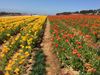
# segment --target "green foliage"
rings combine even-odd
[[[34,63],[31,75],[45,75],[46,72],[45,67],[46,67],[45,62],[45,56],[42,50],[38,50],[37,52],[36,50],[35,61],[35,65]]]

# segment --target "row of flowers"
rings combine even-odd
[[[11,22],[10,20],[9,24],[7,20],[7,22],[5,21],[4,23],[6,24],[1,24],[0,29],[0,37],[1,35],[0,39],[0,43],[4,42],[4,40],[9,38],[9,36],[12,36],[18,33],[22,27],[27,26],[27,24],[35,20],[36,19],[38,18],[36,17],[30,17],[28,16],[24,17],[20,18],[22,17],[17,18],[19,17],[15,18],[14,19],[16,20],[13,21],[13,17]],[[8,18],[7,17],[7,19],[8,19]],[[1,23],[2,23],[2,22],[1,21]]]
[[[10,39],[4,42],[6,43],[2,44],[2,48],[0,52],[0,62],[1,60],[0,65],[1,65],[0,68],[2,70],[4,70],[4,68],[7,63],[7,61],[12,55],[20,46],[20,43],[21,33],[25,32],[27,28],[28,28],[30,24],[35,23],[35,20],[34,22],[27,24],[27,26],[22,27],[19,31],[21,32],[14,36],[10,36],[9,34]],[[26,28],[26,29],[25,30],[25,28]],[[7,38],[7,37],[6,36],[6,38]]]
[[[97,66],[100,66],[100,53],[99,49],[100,43],[99,41],[100,39],[99,35],[100,31],[100,17],[98,16],[94,16],[78,15],[70,15],[68,16],[49,16],[49,18],[51,25],[51,31],[50,31],[52,36],[51,40],[53,41],[53,47],[54,51],[57,55],[60,61],[61,61],[61,65],[68,68],[68,67],[70,68],[71,67],[75,70],[79,71],[80,75],[93,75],[99,72],[100,72],[100,68]]]
[[[4,45],[7,45],[3,47],[2,52],[0,58],[0,62],[1,60],[0,65],[1,65],[0,68],[5,74],[6,75],[18,75],[22,74],[25,70],[24,68],[26,67],[23,65],[27,64],[28,59],[29,61],[28,57],[30,56],[33,49],[35,45],[38,40],[40,34],[39,34],[41,31],[46,19],[46,16],[36,16],[35,18],[39,18],[33,21],[31,20],[33,20],[33,18],[35,17],[30,17],[30,20],[28,21],[32,21],[30,22],[26,23],[26,26],[20,28],[20,32],[15,36],[11,37],[14,38],[10,40],[12,41],[8,41],[10,42]],[[30,61],[32,62],[31,58]]]

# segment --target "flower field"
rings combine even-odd
[[[100,75],[100,16],[92,15],[68,15],[66,16],[62,15],[60,16],[18,16],[0,17],[0,75]],[[73,74],[75,70],[76,73],[77,71],[77,74]],[[69,72],[70,70],[70,74]]]
[[[2,75],[1,72],[5,73],[3,74],[6,75],[19,75],[24,74],[24,73],[27,69],[26,65],[27,66],[30,62],[31,64],[33,60],[32,57],[32,53],[34,53],[34,49],[32,48],[36,47],[36,43],[41,40],[41,37],[40,37],[44,29],[45,22],[46,20],[46,16],[17,16],[13,17],[1,17],[0,20],[0,75]]]
[[[50,21],[51,26],[51,30],[50,30],[52,38],[51,38],[53,49],[53,51],[57,56],[61,64],[61,68],[70,68],[68,69],[72,68],[76,71],[78,71],[80,75],[100,75],[100,16],[96,16],[82,15],[70,15],[66,16],[50,16],[48,17]]]

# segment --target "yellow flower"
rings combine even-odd
[[[20,53],[24,52],[22,51],[24,50],[19,50]]]
[[[11,68],[11,67],[12,66],[8,66],[4,69],[7,71],[13,70]]]
[[[4,56],[4,54],[2,54],[0,55],[2,59]]]
[[[10,63],[11,65],[15,64],[15,61],[13,61]]]
[[[10,36],[10,34],[7,34],[7,36]]]
[[[19,58],[23,59],[25,57],[23,55]]]
[[[9,60],[9,63],[13,62],[11,61],[13,60]]]
[[[7,46],[4,46],[2,51],[4,52],[2,53],[7,53],[9,49]]]
[[[11,42],[11,44],[14,44],[14,42]]]
[[[17,68],[13,71],[17,74],[20,74],[18,72],[20,71],[19,68]]]
[[[6,71],[5,75],[10,75],[8,71]]]
[[[31,46],[26,46],[27,49],[31,49]]]
[[[20,37],[16,37],[15,40],[17,41],[19,38]]]
[[[30,45],[32,42],[33,38],[29,38],[31,39],[27,40],[28,45]]]
[[[22,46],[21,44],[20,47],[24,48],[23,44]]]
[[[25,56],[29,56],[29,53],[27,52],[25,52]]]
[[[22,41],[26,41],[27,37],[26,36],[22,36]]]
[[[26,59],[24,59],[20,61],[19,64],[23,64],[25,60]]]

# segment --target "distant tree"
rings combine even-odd
[[[0,16],[12,15],[22,15],[22,13],[18,13],[12,12],[0,12]]]
[[[73,13],[71,12],[65,12],[61,13],[57,13],[56,15],[68,15]]]
[[[75,14],[79,14],[79,11],[75,11],[77,12],[72,12]]]

